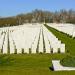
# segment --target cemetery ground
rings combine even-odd
[[[62,59],[60,63],[64,66],[71,67],[75,67],[75,38],[72,38],[72,36],[70,36],[62,32],[60,32],[57,30],[46,25],[45,25],[48,29],[49,30],[56,36],[57,36],[57,38],[63,42],[64,43],[65,43],[66,47],[65,51],[66,49],[66,54],[67,56],[66,57]]]
[[[43,54],[45,53],[41,54],[43,53],[35,54],[18,54],[4,55],[0,55],[0,75],[74,75],[75,73],[75,71],[58,71],[56,72],[51,70],[52,64],[52,60],[56,59],[57,60],[64,60],[62,61],[61,62],[61,63],[64,62],[65,58],[67,60],[67,57],[74,57],[75,53],[74,48],[75,50],[75,39],[69,36],[54,29],[50,27],[49,27],[46,25],[47,28],[56,36],[63,42],[66,44],[66,53],[64,54],[58,54],[60,53],[56,54]],[[71,61],[67,63],[66,63],[67,61],[65,61],[65,63],[63,65],[69,64],[67,66],[71,63]],[[73,62],[72,64],[74,64]]]

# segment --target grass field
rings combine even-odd
[[[65,58],[67,58],[67,56],[73,56],[74,58],[75,52],[75,46],[74,48],[75,44],[75,39],[71,38],[65,34],[57,31],[57,30],[54,29],[47,26],[46,26],[50,31],[66,44],[66,53],[64,54],[18,54],[4,55],[0,55],[0,75],[75,75],[75,71],[58,71],[56,72],[51,70],[50,68],[52,65],[52,60],[56,59],[61,60]]]
[[[74,71],[68,72],[66,71],[62,72],[64,71],[60,72],[55,72],[50,70],[50,68],[52,65],[51,61],[53,60],[51,59],[60,59],[60,60],[65,57],[67,56],[64,54],[25,54],[21,55],[23,54],[19,54],[17,55],[13,54],[11,55],[0,55],[0,75],[51,75],[49,74],[54,75],[68,75],[75,74],[75,72]]]

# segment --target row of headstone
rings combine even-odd
[[[56,53],[60,52],[58,53],[65,53],[65,44],[62,44],[60,40],[59,41],[57,37],[56,39],[56,36],[51,33],[45,26],[43,26],[44,36],[45,34],[44,38],[45,37],[46,51],[49,52]],[[47,50],[47,48],[48,48],[48,49]]]
[[[62,44],[60,40],[57,39],[59,38],[57,38],[49,31],[48,30],[43,24],[35,24],[37,25],[27,24],[28,25],[24,24],[26,25],[17,26],[2,28],[0,30],[1,30],[0,33],[0,53],[6,54],[9,53],[11,54],[16,53],[16,54],[23,53],[56,53],[60,52],[61,53],[65,53],[65,44]]]
[[[61,32],[63,32],[69,35],[70,36],[75,37],[75,25],[73,24],[58,24],[52,23],[54,24],[48,23],[47,25],[56,29],[60,31]]]

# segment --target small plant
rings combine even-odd
[[[51,53],[53,53],[53,48],[51,48]]]
[[[39,54],[43,54],[41,51]]]
[[[29,48],[29,54],[31,54],[31,48]]]
[[[62,53],[60,51],[60,48],[58,48],[58,53]]]
[[[17,50],[16,48],[14,54],[17,54]]]
[[[71,67],[75,67],[75,57],[73,56],[71,56],[67,55],[66,57],[62,59],[60,63],[64,66]]]

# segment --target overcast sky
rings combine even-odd
[[[67,10],[71,9],[75,10],[75,0],[0,0],[0,16],[6,17],[7,16],[14,16],[21,13],[26,13],[31,11],[35,9],[39,9],[52,11],[56,11],[62,9],[66,9]]]

